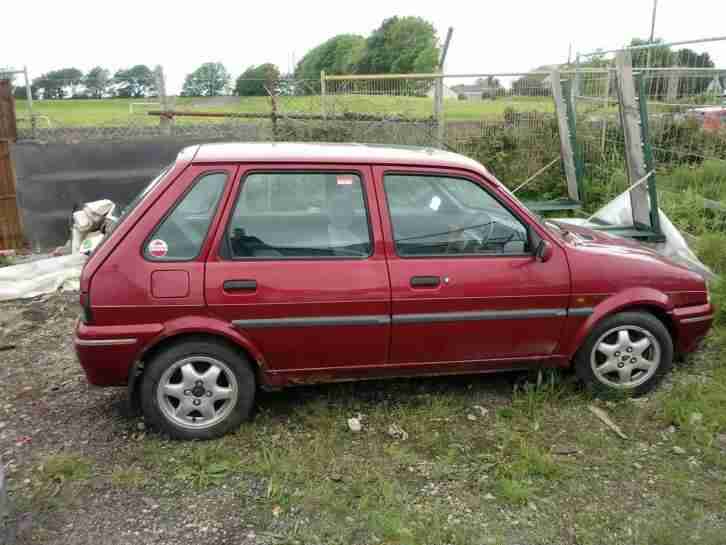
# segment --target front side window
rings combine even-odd
[[[398,174],[387,174],[384,178],[385,191],[392,223],[397,254],[403,257],[463,255],[514,255],[528,253],[528,231],[521,221],[479,185],[467,179],[442,176]]]
[[[144,254],[147,259],[165,261],[182,261],[193,260],[198,256],[214,216],[227,179],[227,174],[223,172],[215,172],[202,175],[194,182],[192,187],[177,203],[172,212],[163,219],[146,243]]]
[[[371,254],[371,243],[368,219],[361,180],[357,174],[347,173],[280,172],[276,173],[252,173],[244,179],[227,231],[226,240],[227,252],[233,258],[277,259],[335,257],[363,258]]]

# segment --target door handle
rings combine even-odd
[[[439,287],[441,281],[439,276],[413,276],[410,281],[411,288]]]
[[[223,286],[224,291],[255,291],[257,288],[257,284],[256,280],[252,279],[236,279],[234,280],[228,280],[224,281]]]

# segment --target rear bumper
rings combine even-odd
[[[676,332],[676,353],[680,355],[685,355],[697,349],[703,339],[712,327],[714,316],[714,307],[710,304],[684,307],[674,309],[671,314]]]
[[[129,328],[121,326],[89,326],[78,320],[76,326],[74,338],[74,346],[79,362],[85,373],[89,383],[98,386],[123,386],[127,385],[129,374],[135,361],[139,358],[143,348],[148,342],[149,338],[155,336],[161,330],[160,326],[151,328],[135,326]]]

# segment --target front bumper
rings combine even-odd
[[[684,355],[696,350],[711,328],[714,320],[714,307],[710,304],[675,308],[671,314],[675,330],[675,337],[676,343],[675,348],[677,354]]]

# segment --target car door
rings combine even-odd
[[[357,372],[386,363],[390,338],[390,291],[378,211],[371,182],[371,167],[359,165],[243,165],[224,216],[224,228],[217,234],[216,249],[207,262],[205,294],[209,309],[243,332],[264,355],[269,372],[287,374],[292,380],[320,372],[333,379],[336,373]]]
[[[502,191],[473,173],[442,169],[373,167],[381,210],[392,293],[392,335],[390,360],[393,365],[453,362],[489,362],[492,366],[514,360],[538,359],[552,354],[559,340],[566,315],[570,287],[568,266],[563,250],[554,244],[551,256],[545,263],[535,258],[532,239],[547,235],[529,224]]]

